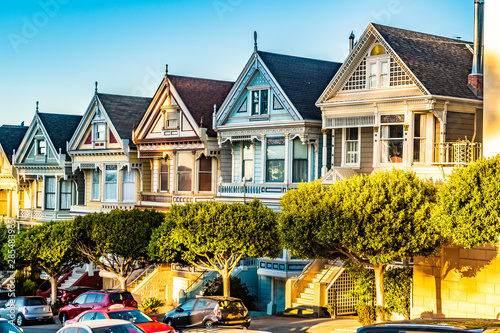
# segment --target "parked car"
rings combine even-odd
[[[366,326],[357,329],[357,333],[382,333],[415,332],[449,333],[481,333],[489,329],[496,328],[500,328],[500,321],[498,320],[463,318],[438,318],[434,319],[420,319],[389,322]]]
[[[79,322],[71,325],[65,326],[57,331],[57,333],[121,333],[145,333],[142,329],[137,326],[129,321],[123,320],[107,319],[102,320],[95,320],[83,322]]]
[[[68,303],[73,301],[79,295],[95,288],[90,287],[86,286],[72,286],[70,287],[58,290],[61,290],[61,294],[60,299],[64,304],[68,304]]]
[[[114,304],[121,304],[125,306],[137,308],[137,303],[130,292],[122,290],[93,290],[84,293],[79,296],[72,302],[60,309],[58,316],[59,320],[64,324],[68,319],[72,319],[84,311],[96,308],[104,308]]]
[[[11,320],[12,318],[19,327],[31,321],[38,321],[53,322],[53,317],[52,310],[43,297],[33,296],[24,296],[10,299],[4,306],[0,308],[0,317]]]
[[[121,306],[123,305],[113,305],[107,308],[89,310],[81,313],[74,318],[66,321],[65,326],[78,322],[82,322],[91,320],[106,319],[118,319],[127,320],[135,324],[147,333],[161,332],[168,333],[174,333],[175,329],[171,326],[156,321],[155,317],[151,318],[146,314],[136,308]]]
[[[23,333],[23,329],[12,324],[6,319],[2,318],[0,318],[0,333],[8,332],[9,333]]]
[[[215,296],[206,296],[193,299],[187,301],[176,308],[165,314],[164,323],[177,329],[184,328],[202,326],[210,328],[214,326],[227,326],[231,325],[249,327],[252,319],[248,316],[248,310],[240,299],[231,297]]]

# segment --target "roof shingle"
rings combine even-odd
[[[2,125],[0,128],[0,143],[10,163],[12,164],[12,160],[13,150],[15,149],[17,150],[23,139],[27,131],[28,127],[23,125]]]
[[[49,136],[52,143],[57,152],[61,151],[62,154],[66,154],[66,142],[70,141],[75,131],[81,120],[82,116],[78,115],[59,114],[47,113],[38,113],[38,115]]]

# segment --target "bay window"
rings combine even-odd
[[[404,125],[403,127],[404,115],[385,115],[381,117],[381,134],[380,138],[381,148],[381,163],[402,163],[403,161]]]
[[[284,182],[285,155],[285,138],[268,138],[267,141],[266,164],[266,182]]]
[[[165,192],[169,191],[169,175],[170,163],[170,159],[166,158],[168,159],[162,159],[160,162],[160,178],[159,176],[160,184],[160,191]]]
[[[425,120],[426,116],[423,114],[414,114],[413,133],[414,140],[413,145],[413,162],[425,162]]]
[[[117,166],[118,165],[106,165],[105,170],[105,198],[106,200],[110,200],[117,201],[118,199]]]
[[[99,200],[100,198],[100,171],[98,170],[92,170],[91,173],[91,200]]]
[[[357,165],[359,162],[359,128],[345,128],[345,154],[344,156],[346,165]]]
[[[308,181],[308,145],[302,144],[301,140],[298,138],[293,141],[293,152],[292,175],[292,182]]]
[[[122,176],[123,176],[122,197],[122,201],[125,202],[135,202],[136,187],[135,184],[135,171],[133,170],[124,170]]]
[[[192,191],[192,177],[193,159],[194,157],[192,153],[177,153],[177,181],[178,179],[177,187],[177,191]]]
[[[46,177],[45,180],[45,209],[55,210],[56,194],[56,181],[55,177]]]
[[[244,177],[246,181],[251,182],[253,181],[254,165],[254,158],[253,147],[252,143],[248,142],[243,143],[242,155],[243,153],[242,170],[242,177]]]
[[[265,90],[259,90],[251,91],[251,114],[254,115],[267,115],[268,113],[268,97],[269,93],[267,89]]]
[[[71,181],[61,181],[60,186],[61,190],[60,197],[60,209],[63,210],[69,210],[72,203],[72,185]]]
[[[212,158],[207,158],[202,156],[200,160],[199,161],[199,191],[202,192],[210,192],[212,189]]]

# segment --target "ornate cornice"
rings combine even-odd
[[[194,150],[205,149],[205,144],[202,142],[185,142],[183,143],[157,143],[145,145],[138,145],[139,150],[142,154],[142,152],[154,151],[177,150]]]

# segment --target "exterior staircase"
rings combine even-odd
[[[338,265],[335,261],[334,263],[328,263],[323,266],[321,271],[317,272],[311,281],[307,285],[299,295],[295,302],[292,303],[292,307],[296,308],[302,306],[314,306],[314,298],[315,296],[314,287],[316,283],[320,283],[330,281],[332,277],[338,273]]]
[[[152,274],[154,273],[157,267],[156,265],[151,265],[147,267],[133,280],[133,281],[127,284],[127,290],[131,292],[143,281],[147,278]]]
[[[72,272],[72,273],[64,282],[60,284],[59,289],[64,289],[72,286],[85,274],[85,270],[75,269]]]

